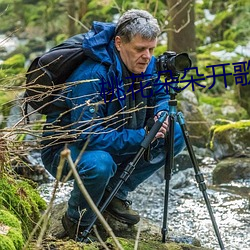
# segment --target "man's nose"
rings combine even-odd
[[[151,54],[148,48],[147,50],[145,50],[142,56],[144,59],[150,59],[151,58]]]

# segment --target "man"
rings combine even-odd
[[[55,107],[47,117],[47,124],[44,130],[44,148],[42,152],[42,159],[47,170],[55,177],[61,153],[66,143],[71,152],[72,159],[77,161],[77,170],[88,192],[97,206],[106,198],[119,181],[119,177],[129,162],[133,159],[146,135],[145,125],[151,116],[156,121],[162,111],[168,111],[168,103],[169,97],[161,84],[154,84],[157,77],[155,70],[156,61],[152,54],[157,44],[157,40],[160,30],[156,20],[148,12],[140,10],[130,10],[123,14],[116,25],[108,23],[94,22],[92,29],[86,34],[83,44],[88,57],[73,73],[68,80],[68,88],[62,92],[62,96],[54,103]],[[127,199],[128,194],[157,170],[165,164],[164,138],[168,128],[167,118],[156,135],[151,147],[150,159],[146,160],[142,157],[130,177],[122,186],[106,210],[110,214],[118,220],[131,225],[139,222],[140,216],[130,208],[131,203]],[[71,238],[81,237],[81,232],[92,222],[94,215],[75,182],[68,204],[68,210],[62,220],[65,230]],[[184,142],[179,125],[175,124],[175,156],[184,148]],[[63,176],[68,174],[70,168],[66,162],[63,171]],[[80,229],[78,233],[76,229],[80,219]],[[93,80],[77,84],[77,81],[88,80]],[[85,151],[81,154],[82,149],[86,146]]]

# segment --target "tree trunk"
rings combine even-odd
[[[169,8],[168,42],[168,50],[175,51],[176,53],[187,52],[190,56],[193,62],[195,61],[196,53],[195,55],[196,50],[195,27],[195,13],[194,8],[195,0],[190,0],[186,1],[182,0],[178,1],[174,0],[167,0],[168,10]]]
[[[78,17],[80,21],[87,12],[87,8],[88,10],[87,5],[87,0],[83,0],[79,1],[79,6]]]
[[[69,16],[68,27],[68,32],[69,36],[72,36],[76,34],[76,21],[73,19],[76,19],[76,5],[75,0],[69,0],[67,4],[68,13],[70,17]]]

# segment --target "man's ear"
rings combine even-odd
[[[117,50],[120,51],[121,43],[122,43],[121,38],[120,36],[116,36],[115,39],[115,45]]]

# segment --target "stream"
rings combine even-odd
[[[200,168],[203,174],[207,188],[207,192],[219,230],[223,242],[226,250],[250,250],[250,202],[249,198],[250,186],[250,180],[241,180],[232,182],[228,184],[212,185],[212,171],[216,164],[212,158],[207,157],[202,160]],[[216,250],[220,250],[219,244],[216,236],[213,227],[202,193],[197,186],[193,168],[189,168],[174,173],[170,181],[170,187],[168,209],[168,226],[169,232],[173,232],[177,238],[182,238],[189,237],[198,239],[203,247],[207,247]],[[159,233],[162,226],[162,221],[164,210],[165,180],[162,177],[163,170],[156,173],[137,188],[136,192],[131,193],[129,197],[133,202],[132,208],[138,210],[141,216],[146,218],[159,227]],[[68,199],[72,186],[72,182],[68,182],[61,187],[57,194],[55,202],[59,203]],[[43,184],[39,187],[42,197],[47,201],[49,201],[54,182]]]

